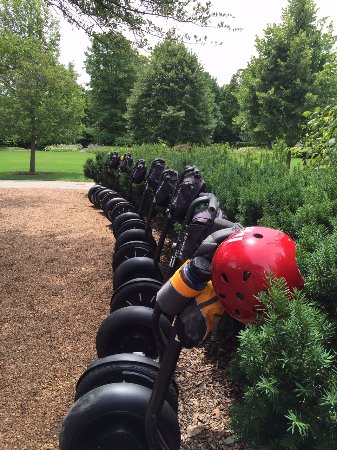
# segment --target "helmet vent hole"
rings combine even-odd
[[[242,292],[238,292],[237,291],[236,296],[239,300],[243,300],[244,298],[244,294]]]
[[[226,297],[226,295],[222,293],[220,293],[219,296],[220,298],[225,299]]]
[[[224,273],[222,273],[221,276],[222,280],[228,283],[229,281],[227,275]]]
[[[263,237],[263,235],[259,233],[257,233],[253,234],[254,237],[258,239],[264,238]]]
[[[247,281],[250,277],[251,276],[251,272],[247,271],[246,270],[243,274],[243,281]]]
[[[237,309],[235,309],[234,312],[235,316],[240,317],[240,311]]]

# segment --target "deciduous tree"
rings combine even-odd
[[[214,109],[214,96],[211,91],[207,78],[195,55],[188,51],[183,43],[177,43],[168,36],[165,41],[157,46],[151,56],[149,64],[142,75],[136,83],[132,94],[129,100],[128,114],[129,126],[137,142],[156,142],[162,139],[172,145],[179,143],[207,143],[211,141],[216,122],[213,115]]]
[[[72,142],[78,135],[84,108],[82,89],[76,82],[77,76],[72,67],[67,68],[57,63],[59,36],[57,24],[51,17],[49,12],[41,0],[1,0],[0,17],[0,110],[1,114],[0,135],[2,140],[18,141],[29,143],[31,149],[30,172],[35,173],[35,150],[37,145],[53,142]]]
[[[335,46],[336,39],[333,35],[332,28],[325,20],[317,20],[315,3],[311,0],[290,0],[288,6],[283,12],[281,24],[268,26],[265,31],[264,38],[256,38],[257,57],[252,58],[248,66],[243,72],[239,93],[240,111],[237,122],[242,127],[244,137],[262,143],[271,143],[279,137],[284,137],[287,144],[293,146],[300,138],[304,121],[303,112],[318,105],[325,105],[328,99],[335,96],[337,92],[337,62]]]

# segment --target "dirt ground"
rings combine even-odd
[[[63,189],[13,189],[0,187],[0,259],[1,347],[0,449],[5,450],[43,450],[58,449],[58,435],[62,419],[73,402],[76,380],[96,357],[95,348],[95,338],[97,329],[108,313],[112,286],[111,259],[114,241],[108,222],[102,213],[92,207],[87,198],[85,190]],[[205,346],[194,350],[184,351],[179,362],[177,380],[180,390],[180,402],[179,418],[182,434],[182,450],[239,449],[228,425],[228,409],[233,400],[233,390],[226,378],[227,352],[219,343],[208,342]]]

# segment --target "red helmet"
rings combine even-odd
[[[278,230],[258,226],[244,228],[234,233],[217,248],[212,261],[212,280],[214,288],[222,304],[227,312],[239,321],[246,323],[253,322],[256,317],[257,310],[263,306],[258,300],[257,296],[262,291],[267,290],[269,286],[267,276],[271,273],[277,277],[283,277],[291,291],[295,288],[303,288],[304,281],[296,263],[295,254],[296,250],[294,241],[286,234]]]

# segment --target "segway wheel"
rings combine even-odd
[[[109,214],[112,209],[120,202],[126,202],[127,200],[122,197],[118,196],[111,199],[107,202],[105,209],[105,213],[107,217],[108,218],[109,218]]]
[[[110,314],[102,323],[99,328],[96,335],[96,345],[97,355],[99,358],[120,353],[139,353],[150,358],[155,359],[159,358],[155,337],[153,332],[152,323],[153,309],[142,306],[131,306],[119,309]],[[170,321],[162,314],[160,322],[160,326],[163,334],[168,338],[171,326]]]
[[[88,392],[100,386],[115,383],[131,383],[140,385],[148,388],[153,389],[159,368],[159,364],[151,359],[138,355],[124,353],[103,358],[97,359],[81,376],[77,382],[75,400],[76,401]],[[178,413],[178,387],[173,379],[166,393],[166,399],[174,411]]]
[[[100,208],[101,206],[101,201],[104,196],[111,191],[109,188],[104,188],[106,189],[101,190],[94,195],[94,203],[96,207]]]
[[[119,248],[113,255],[113,259],[112,263],[113,271],[117,270],[118,267],[124,262],[132,258],[138,257],[142,257],[153,258],[155,253],[155,248],[148,243],[140,241],[130,242],[126,243]]]
[[[114,273],[113,278],[113,286],[115,291],[123,285],[128,282],[132,280],[144,278],[148,279],[157,280],[159,285],[162,283],[164,278],[163,274],[158,265],[153,259],[144,257],[135,257],[137,258],[132,258],[118,266]]]
[[[107,190],[108,189],[104,186],[100,186],[93,194],[93,203],[96,208],[97,206],[97,196],[103,191]]]
[[[116,236],[121,225],[125,222],[132,219],[140,219],[140,215],[138,213],[130,212],[125,212],[127,213],[120,214],[115,220],[113,224],[113,232],[114,236]]]
[[[132,219],[124,222],[120,227],[117,232],[116,237],[117,238],[123,233],[128,230],[134,229],[145,230],[145,228],[146,224],[144,220],[140,219]]]
[[[94,194],[100,187],[101,189],[101,185],[96,185],[92,186],[89,190],[87,196],[88,194],[88,198],[91,203],[94,204]]]
[[[60,450],[91,450],[95,449],[106,450],[149,450],[145,432],[145,417],[151,394],[151,389],[136,384],[128,383],[114,383],[98,387],[82,396],[70,409],[62,423],[59,440]],[[180,431],[177,416],[166,400],[158,416],[156,432],[159,432],[166,445],[171,450],[179,450],[180,444]],[[159,446],[157,450],[162,450]]]
[[[120,195],[119,194],[112,190],[110,192],[106,193],[101,201],[101,208],[104,213],[107,211],[105,211],[107,203],[112,199]]]
[[[124,233],[120,235],[116,238],[115,247],[115,252],[117,252],[119,248],[123,245],[127,243],[131,243],[133,241],[141,241],[149,244],[155,248],[157,244],[154,238],[150,232],[146,230],[138,229],[131,229],[124,232]]]
[[[157,280],[142,278],[136,278],[120,286],[118,290],[112,296],[110,304],[110,313],[122,308],[130,306],[145,306],[150,308],[154,308],[156,300],[157,293],[163,284]]]
[[[136,207],[129,202],[125,201],[123,202],[122,202],[117,205],[109,212],[108,217],[111,222],[114,223],[114,220],[120,215],[126,212],[136,212]]]

